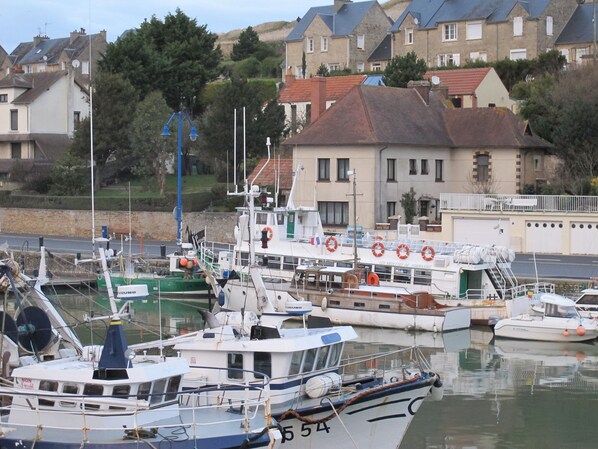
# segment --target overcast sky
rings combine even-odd
[[[333,0],[132,0],[90,0],[86,1],[64,0],[0,0],[0,45],[10,54],[19,43],[32,41],[33,37],[41,33],[51,38],[68,37],[70,32],[83,28],[89,33],[96,33],[106,29],[108,42],[113,42],[127,29],[138,27],[146,19],[150,18],[154,15],[161,20],[169,13],[174,13],[178,6],[188,17],[197,19],[198,25],[206,25],[209,32],[220,33],[254,26],[265,22],[282,20],[290,21],[303,16],[311,6],[333,5]]]

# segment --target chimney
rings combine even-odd
[[[291,69],[290,68],[286,71],[283,82],[287,87],[292,85],[296,78]]]
[[[311,88],[312,86],[311,95],[311,123],[315,122],[326,110],[326,77],[312,77],[311,80]]]
[[[430,96],[429,94],[431,89],[430,82],[426,80],[419,80],[415,81],[409,81],[407,85],[408,88],[412,88],[416,90],[420,96],[427,105],[429,104]]]
[[[336,13],[340,12],[339,11],[345,4],[352,3],[352,1],[350,0],[334,0],[334,12]]]
[[[44,40],[48,40],[48,36],[39,34],[41,35],[39,35],[34,37],[33,40],[33,46],[36,47]]]

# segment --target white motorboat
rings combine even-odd
[[[589,318],[598,318],[598,289],[594,288],[589,288],[581,291],[581,295],[575,300],[576,306],[582,317]]]
[[[598,325],[595,321],[584,318],[578,312],[574,301],[566,297],[550,293],[544,293],[533,296],[531,303],[538,302],[538,308],[531,305],[527,313],[523,313],[512,317],[497,320],[492,327],[496,337],[530,340],[558,342],[577,342],[593,340],[598,336]]]
[[[62,328],[57,335],[50,324],[56,317],[50,319],[40,306],[23,306],[35,297],[42,298],[40,303],[52,308],[37,284],[32,288],[27,277],[19,274],[17,266],[11,259],[0,262],[0,284],[9,287],[20,311],[15,325],[7,309],[2,314],[2,344],[8,353],[3,357],[0,414],[0,447],[14,449],[25,447],[49,449],[106,448],[134,449],[141,446],[158,447],[166,443],[171,448],[190,449],[196,447],[224,448],[239,447],[277,447],[283,438],[271,421],[268,380],[265,376],[260,384],[244,385],[223,383],[202,389],[182,391],[182,379],[190,370],[184,358],[166,358],[162,356],[136,355],[128,349],[119,313],[111,300],[112,314],[104,345],[81,348],[79,344],[68,340],[77,336]],[[216,400],[225,396],[229,399],[225,404]],[[249,394],[249,390],[260,390],[259,394]]]

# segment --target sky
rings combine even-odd
[[[206,25],[210,32],[221,33],[253,26],[272,21],[291,21],[303,16],[311,6],[333,5],[333,0],[132,0],[90,0],[86,1],[64,0],[0,0],[0,45],[10,54],[20,42],[31,42],[38,34],[45,34],[51,38],[59,38],[68,37],[70,32],[84,28],[88,34],[94,34],[106,29],[108,42],[113,42],[126,30],[138,27],[145,19],[149,19],[154,15],[161,20],[169,13],[174,13],[177,7],[189,17],[196,20],[198,25]]]

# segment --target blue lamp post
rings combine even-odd
[[[170,137],[169,127],[175,115],[178,119],[177,140],[177,206],[176,210],[177,230],[177,244],[182,245],[182,157],[183,121],[186,120],[191,127],[189,137],[191,141],[195,141],[198,136],[195,126],[186,112],[180,111],[172,114],[167,122],[164,126],[161,135],[164,137]]]

